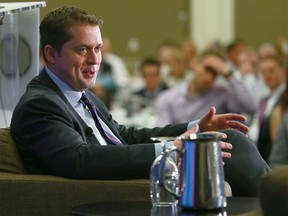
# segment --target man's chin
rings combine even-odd
[[[94,87],[96,82],[95,83],[95,79],[93,82],[89,82],[87,86],[87,88],[91,88]]]
[[[95,84],[95,82],[83,82],[82,84],[77,87],[78,88],[74,90],[80,91],[84,91],[88,89],[93,87]]]

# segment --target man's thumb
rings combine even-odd
[[[211,119],[214,114],[215,116],[216,112],[216,108],[213,106],[212,106],[209,111],[208,111],[204,117],[205,120]]]

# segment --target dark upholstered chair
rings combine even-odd
[[[0,215],[19,216],[33,215],[42,216],[42,215],[53,216],[60,215],[58,216],[71,215],[71,209],[76,206],[83,204],[99,201],[112,200],[149,200],[149,184],[148,180],[125,180],[121,181],[93,180],[73,180],[55,176],[39,175],[35,175],[27,174],[24,167],[17,149],[12,139],[8,128],[1,128],[0,131]]]

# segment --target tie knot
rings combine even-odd
[[[88,96],[84,93],[83,92],[80,100],[84,103],[87,104],[89,101],[88,97],[86,97]]]
[[[88,96],[84,93],[83,93],[80,100],[86,105],[87,105],[89,109],[95,109],[95,107],[93,103]]]

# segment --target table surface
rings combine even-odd
[[[114,215],[123,216],[136,215],[140,216],[161,215],[170,216],[166,209],[164,214],[152,213],[151,202],[147,201],[111,201],[99,202],[88,204],[81,205],[76,207],[72,209],[72,215],[93,216],[106,216]],[[219,210],[209,211],[184,211],[177,207],[176,213],[171,214],[171,210],[170,210],[170,215],[187,216],[225,216],[241,214],[250,212],[255,211],[260,209],[260,204],[258,198],[243,197],[227,197],[227,207]]]

